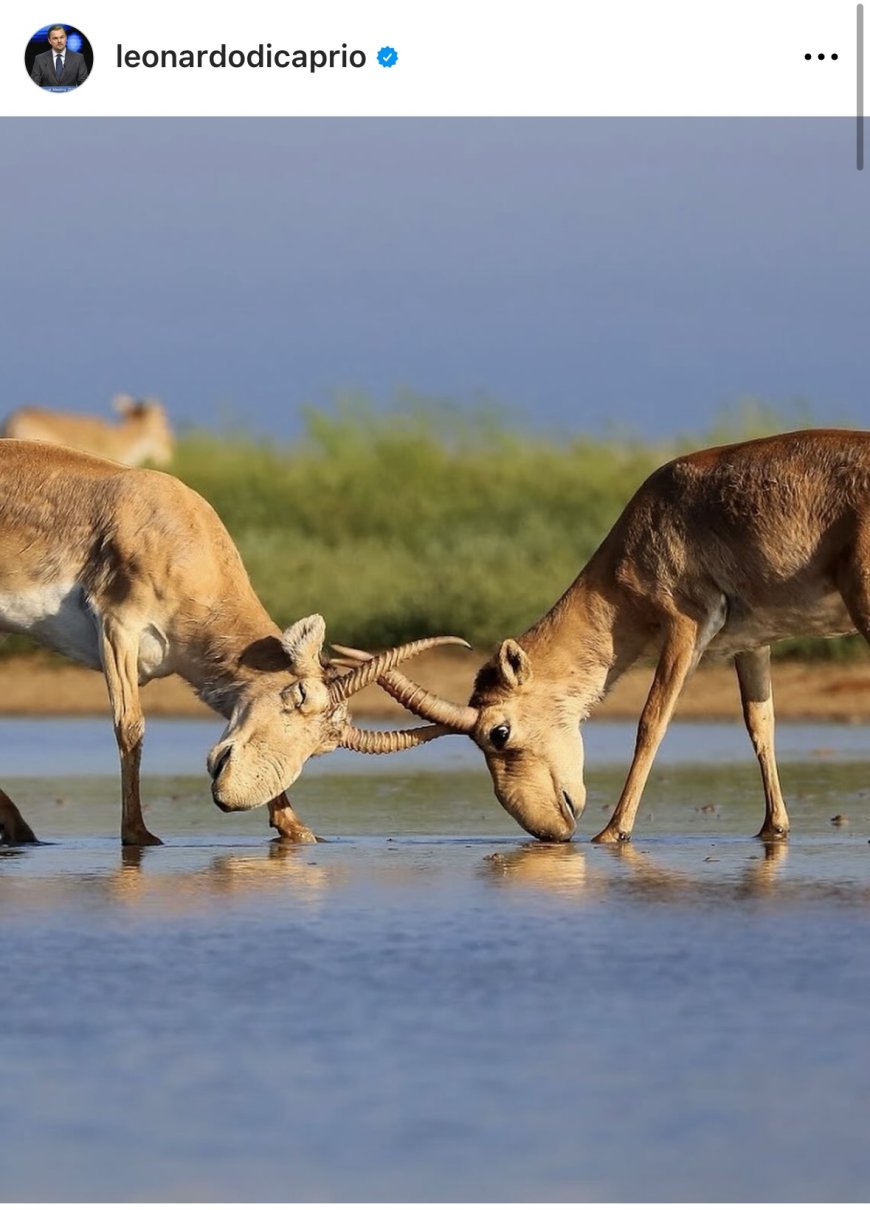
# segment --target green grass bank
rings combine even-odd
[[[237,543],[257,591],[281,625],[316,610],[325,615],[331,639],[375,647],[430,633],[457,633],[481,648],[521,631],[550,607],[579,571],[643,479],[660,463],[685,450],[802,426],[806,417],[783,418],[752,402],[726,416],[714,430],[658,445],[625,436],[603,439],[533,435],[506,426],[493,411],[415,405],[388,412],[360,405],[308,413],[304,435],[291,443],[259,442],[243,433],[220,435],[194,431],[181,439],[172,471],[213,503]],[[791,642],[781,646],[786,655],[808,658],[851,658],[867,649],[862,640]]]

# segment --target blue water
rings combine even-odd
[[[764,814],[754,761],[737,727],[673,727],[671,751],[651,779],[629,847],[546,846],[529,841],[497,806],[471,744],[438,745],[391,760],[324,758],[307,769],[293,802],[328,844],[294,847],[270,842],[263,812],[224,817],[211,806],[201,761],[217,730],[200,723],[150,723],[145,778],[148,820],[168,842],[160,849],[121,851],[113,741],[107,722],[2,721],[0,731],[9,788],[48,844],[0,851],[0,1196],[5,1200],[476,1200],[866,1200],[870,1186],[866,1109],[870,1084],[866,1005],[870,999],[870,810],[860,728],[783,728],[783,776],[795,831],[789,845],[765,846],[750,838]],[[590,800],[579,834],[591,836],[618,790],[630,746],[631,728],[587,728]]]
[[[0,749],[4,776],[40,774],[48,769],[63,770],[66,775],[116,772],[118,760],[111,724],[105,718],[0,718]],[[205,755],[223,731],[223,720],[155,719],[147,721],[142,768],[166,775],[205,774]],[[744,729],[727,723],[671,723],[656,759],[656,767],[698,761],[706,763],[753,762],[752,753]],[[782,723],[777,726],[777,751],[782,760],[824,757],[862,759],[870,748],[870,731],[863,727],[836,724]],[[483,765],[478,750],[465,737],[444,737],[433,743],[388,758],[389,766],[403,770],[454,768],[478,769]],[[587,722],[583,727],[589,767],[620,764],[627,769],[634,742],[635,726],[627,722]],[[327,772],[345,771],[362,772],[383,764],[382,760],[338,749],[326,757],[310,760],[305,772],[306,778]]]

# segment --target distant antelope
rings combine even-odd
[[[171,461],[174,447],[174,436],[162,404],[157,399],[145,399],[138,402],[126,395],[117,395],[112,404],[122,417],[119,423],[113,424],[94,416],[51,410],[33,406],[22,407],[9,415],[4,424],[2,437],[43,441],[72,448],[129,465],[151,462],[158,466],[166,466]]]
[[[446,636],[413,642],[381,654],[362,669],[343,673],[322,658],[325,627],[321,615],[307,616],[281,633],[255,595],[235,545],[212,507],[184,483],[160,471],[130,468],[42,442],[0,441],[0,630],[28,634],[38,642],[105,674],[121,765],[122,842],[130,846],[161,843],[143,824],[138,772],[145,726],[137,686],[175,672],[187,681],[207,704],[230,721],[208,758],[214,802],[226,812],[269,803],[271,825],[291,840],[314,840],[284,795],[309,757],[341,746],[375,754],[413,746],[444,732],[438,725],[409,731],[367,732],[350,725],[346,703],[350,696],[401,661],[436,644],[463,641]],[[22,843],[36,839],[12,801],[0,790],[0,830],[7,842]]]
[[[649,694],[641,715],[633,758],[622,794],[607,826],[593,839],[600,842],[628,841],[648,773],[683,685],[705,651],[734,658],[745,723],[759,761],[766,805],[760,838],[784,839],[790,829],[774,756],[770,644],[786,637],[860,632],[870,642],[870,433],[815,429],[700,451],[672,460],[648,477],[570,588],[543,617],[517,639],[505,639],[477,675],[468,707],[445,703],[396,672],[381,678],[381,684],[406,706],[425,718],[470,736],[483,751],[501,804],[529,833],[543,840],[568,841],[585,804],[581,724],[622,673],[646,653],[659,657]],[[363,660],[367,653],[339,648],[352,659]]]

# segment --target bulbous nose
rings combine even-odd
[[[575,823],[568,824],[567,821],[559,821],[533,832],[537,839],[551,843],[565,843],[571,840],[574,834],[576,825]]]
[[[579,811],[571,797],[566,790],[562,790],[560,805],[561,811],[567,825],[570,827],[573,833],[579,813]]]
[[[211,751],[207,759],[207,769],[213,781],[217,780],[221,772],[229,759],[232,745],[228,744],[223,746],[218,745]]]

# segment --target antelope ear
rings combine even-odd
[[[505,685],[509,688],[516,688],[531,679],[532,671],[530,660],[520,645],[514,639],[506,639],[501,643],[497,655],[497,661],[501,677]]]
[[[315,614],[299,620],[284,631],[281,640],[282,647],[290,658],[294,673],[298,676],[319,676],[322,672],[320,656],[325,639],[325,621],[321,615]]]
[[[135,408],[135,401],[129,394],[118,394],[113,398],[112,405],[115,410],[123,416],[129,416]]]

